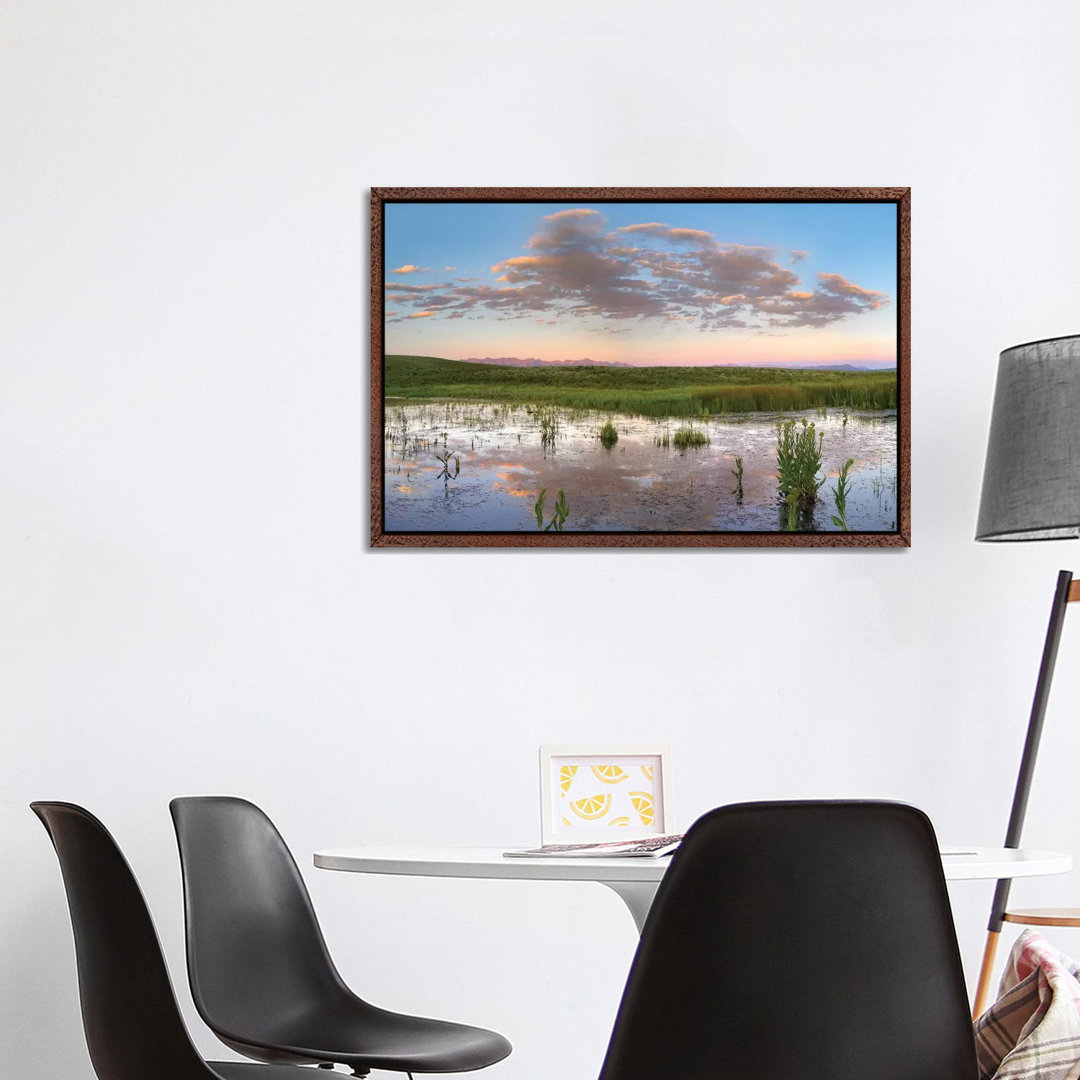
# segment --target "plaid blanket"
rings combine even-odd
[[[1051,947],[1038,932],[1028,929],[1020,935],[1013,947],[1000,983],[998,1000],[975,1023],[975,1032],[980,1080],[1080,1080],[1080,965]]]

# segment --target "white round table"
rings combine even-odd
[[[359,847],[316,852],[313,865],[324,869],[358,873],[434,877],[561,881],[590,881],[600,883],[617,892],[631,912],[639,933],[670,858],[508,858],[501,848],[401,848]],[[946,880],[1015,878],[1065,873],[1072,869],[1072,857],[1065,853],[1017,849],[962,847],[942,847],[942,861]]]

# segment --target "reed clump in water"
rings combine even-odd
[[[563,489],[559,490],[557,500],[553,508],[551,520],[545,525],[544,520],[544,508],[548,489],[542,488],[534,507],[538,528],[544,531],[552,531],[561,532],[569,515],[569,507]]]
[[[846,498],[850,492],[849,473],[854,464],[854,459],[849,458],[840,469],[837,485],[833,488],[833,498],[836,512],[831,519],[833,524],[842,531],[849,531],[846,516]]]
[[[541,440],[541,445],[545,451],[554,450],[560,426],[557,412],[552,409],[544,409],[539,414],[539,421]]]
[[[793,420],[777,424],[777,477],[780,496],[790,506],[794,503],[802,513],[811,512],[825,478],[817,476],[821,466],[821,448],[824,434],[816,432],[815,423],[803,420],[800,425]]]
[[[672,441],[676,448],[682,450],[706,446],[711,442],[708,434],[700,429],[687,425],[678,428],[672,437]]]
[[[735,457],[736,468],[731,470],[731,474],[735,477],[737,486],[732,493],[736,495],[738,501],[742,502],[743,496],[743,478],[744,472],[743,459],[740,455]]]

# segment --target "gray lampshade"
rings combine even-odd
[[[1007,541],[1074,538],[1080,536],[1080,335],[1021,344],[1000,353],[976,536],[979,541]]]

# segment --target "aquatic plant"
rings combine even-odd
[[[552,528],[561,533],[564,524],[569,515],[569,509],[564,492],[561,488],[554,509],[552,521],[549,524],[548,528]]]
[[[619,436],[614,424],[609,419],[601,429],[599,435],[599,440],[604,448],[609,449],[615,445],[618,441]]]
[[[533,509],[537,520],[537,527],[546,531],[552,531],[561,532],[570,512],[563,489],[559,490],[558,497],[554,506],[552,517],[548,524],[544,526],[544,506],[546,499],[546,488],[542,488]]]
[[[442,469],[435,479],[444,479],[445,484],[451,479],[456,478],[460,473],[460,459],[453,449],[444,449],[443,454],[436,451],[434,455],[441,464]],[[451,458],[453,460],[454,468],[452,474],[450,470]]]
[[[793,492],[789,492],[785,500],[785,510],[784,527],[785,531],[794,532],[797,526],[798,510],[799,501],[797,495]]]
[[[672,438],[674,445],[681,450],[693,447],[701,447],[710,443],[710,438],[706,432],[688,425],[684,425],[677,430]]]
[[[823,434],[817,432],[814,422],[802,421],[800,426],[793,420],[777,424],[777,477],[780,496],[789,504],[792,494],[802,510],[809,511],[817,499],[818,490],[824,482],[824,475],[819,479],[817,475],[821,467],[821,450]]]
[[[554,450],[559,428],[559,416],[553,409],[543,409],[538,412],[541,440],[541,445],[544,450]]]
[[[743,497],[743,476],[744,472],[743,465],[743,460],[741,456],[735,456],[736,469],[730,470],[736,480],[737,486],[732,493],[736,495],[738,500],[741,501]]]
[[[850,491],[848,477],[850,470],[854,464],[854,459],[849,458],[840,469],[837,485],[833,489],[833,496],[836,512],[831,518],[833,524],[846,533],[849,529],[846,519],[846,499]]]

